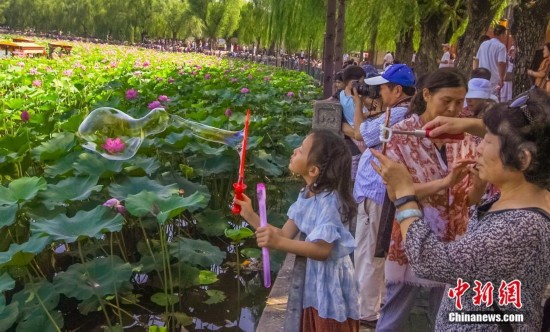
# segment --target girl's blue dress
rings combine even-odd
[[[296,202],[291,205],[288,212],[288,217],[293,220],[299,229],[307,236],[305,241],[314,242],[320,240],[335,244],[327,261],[319,261],[307,258],[307,262],[304,291],[303,308],[314,307],[318,311],[320,318],[330,318],[342,322],[349,318],[359,320],[359,306],[358,287],[354,274],[354,268],[349,255],[355,249],[355,239],[343,224],[340,212],[340,201],[336,192],[323,192],[307,199],[307,190],[302,190]]]

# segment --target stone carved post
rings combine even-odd
[[[342,118],[342,113],[343,109],[339,102],[317,101],[314,105],[314,116],[312,124],[312,128],[317,129],[328,129],[340,132],[341,128]]]

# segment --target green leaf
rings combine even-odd
[[[212,271],[208,270],[200,270],[198,278],[200,286],[201,285],[206,285],[214,283],[219,280],[218,279],[217,275]]]
[[[212,265],[220,265],[226,256],[225,252],[221,251],[218,247],[214,246],[207,241],[184,238],[180,237],[175,242],[169,243],[169,253],[181,262],[185,262],[195,266],[208,267]]]
[[[150,179],[146,177],[132,177],[125,179],[121,184],[115,183],[111,184],[108,189],[111,196],[120,200],[125,200],[127,196],[139,194],[143,191],[154,192],[157,196],[162,197],[167,197],[172,195],[178,193],[177,185],[171,184],[173,185],[162,186],[159,182]]]
[[[225,232],[225,236],[231,239],[232,242],[237,243],[241,242],[242,240],[253,236],[254,235],[253,231],[246,227],[243,227],[239,229],[226,229]]]
[[[167,219],[172,218],[176,216],[186,209],[193,211],[199,208],[205,207],[208,201],[202,193],[196,192],[192,195],[184,198],[178,196],[160,197],[152,192],[144,191],[136,195],[128,196],[125,206],[130,213],[135,216],[143,216],[149,213],[155,215],[161,224],[165,223]]]
[[[7,331],[16,321],[19,314],[17,303],[12,303],[6,307],[4,303],[0,303],[0,332]],[[0,297],[0,301],[4,301],[4,296]]]
[[[76,142],[74,134],[67,132],[63,132],[54,134],[52,139],[43,143],[32,150],[32,156],[35,161],[40,161],[55,160],[67,154],[74,146]]]
[[[172,294],[167,294],[158,292],[158,293],[153,294],[150,299],[152,302],[160,306],[163,306],[170,305],[178,303],[179,299],[180,298],[176,295]]]
[[[53,318],[57,325],[63,327],[63,318],[61,314],[53,309],[58,305],[59,299],[59,294],[50,282],[46,281],[42,281],[38,283],[30,283],[26,284],[24,289],[17,293],[13,296],[12,303],[18,303],[19,312],[22,317],[18,324],[17,331],[42,331],[53,332],[57,331],[49,319],[41,304],[43,304],[46,309]]]
[[[126,162],[131,166],[125,167],[125,171],[132,174],[136,170],[142,169],[145,174],[150,175],[156,171],[160,166],[160,161],[156,158],[145,158],[139,155]]]
[[[123,161],[115,161],[106,159],[97,154],[87,153],[80,154],[78,159],[73,165],[76,174],[87,174],[93,176],[101,177],[105,174],[119,173],[122,169]]]
[[[239,251],[245,257],[250,258],[254,258],[258,259],[261,257],[262,253],[262,252],[260,249],[256,248],[245,248]]]
[[[184,313],[178,312],[174,312],[169,314],[172,317],[180,324],[183,326],[185,326],[189,325],[193,323],[193,318],[189,316]]]
[[[198,222],[198,226],[202,233],[208,236],[219,236],[224,234],[224,232],[229,226],[228,222],[225,215],[221,210],[216,210],[208,209],[203,211],[199,214],[194,215]]]
[[[173,264],[171,268],[172,270],[172,278],[173,284],[181,289],[183,289],[199,285],[201,284],[199,278],[200,270],[197,268],[184,263]]]
[[[93,296],[98,296],[102,298],[108,295],[114,295],[122,293],[131,288],[130,278],[132,274],[132,268],[130,264],[124,262],[119,256],[110,256],[93,259],[95,260],[80,264],[80,263],[71,265],[65,272],[61,272],[56,275],[53,282],[57,290],[61,293],[69,297],[73,297],[79,300],[86,300]]]
[[[43,204],[49,209],[53,209],[56,205],[60,205],[66,201],[81,201],[87,199],[92,192],[101,190],[103,186],[101,185],[97,185],[98,177],[82,176],[72,177],[63,180],[54,185],[49,183],[47,191],[42,192],[40,196],[44,198]]]
[[[48,244],[52,242],[51,238],[47,236],[46,237],[42,237],[38,235],[34,235],[29,238],[27,242],[21,244],[13,243],[9,247],[8,251],[4,252],[0,252],[0,267],[9,266],[23,266],[28,264],[32,260],[34,256],[42,252],[46,246]]]
[[[15,280],[6,272],[5,272],[0,275],[0,293],[2,293],[8,290],[10,290],[14,288],[15,284]]]
[[[18,205],[11,205],[9,206],[0,206],[0,228],[5,226],[9,226],[13,224],[15,222],[16,218],[16,214],[18,209]]]
[[[225,293],[223,291],[217,290],[207,290],[206,292],[209,297],[206,301],[203,302],[203,303],[211,305],[212,304],[214,304],[222,302],[226,299]]]
[[[238,155],[232,151],[227,150],[221,155],[209,157],[196,156],[189,158],[189,166],[193,167],[199,175],[208,176],[218,174],[224,174],[229,173],[234,170],[238,168],[238,161],[239,163]],[[227,152],[231,152],[228,154]]]
[[[8,188],[11,192],[14,199],[18,202],[26,201],[30,200],[36,196],[40,190],[46,190],[47,184],[44,178],[38,177],[23,177],[10,182]],[[0,204],[14,204],[11,202],[9,202],[9,197],[5,197],[3,192],[0,192]]]
[[[279,176],[282,174],[282,170],[280,166],[274,162],[274,159],[271,154],[266,153],[265,150],[258,150],[253,153],[251,157],[252,161],[256,167],[262,169],[266,174],[274,176]]]
[[[103,233],[108,232],[117,232],[121,230],[124,222],[123,217],[119,214],[113,212],[110,208],[103,206],[98,206],[90,211],[78,211],[74,217],[70,218],[63,214],[59,215],[53,219],[35,222],[30,224],[30,229],[33,234],[43,234],[48,235],[55,240],[63,240],[69,243],[75,242],[82,237],[93,237],[100,239]]]
[[[77,151],[73,151],[59,158],[52,164],[45,167],[44,173],[46,177],[51,177],[51,178],[71,172],[74,170],[73,164],[78,160],[81,153]]]

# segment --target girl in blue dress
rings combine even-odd
[[[351,172],[351,154],[343,139],[333,132],[326,130],[315,130],[305,138],[301,146],[295,149],[289,164],[290,171],[301,176],[307,184],[301,191],[297,200],[288,211],[288,220],[281,229],[273,226],[259,227],[259,216],[253,211],[250,198],[246,196],[241,200],[234,199],[234,203],[241,205],[241,215],[251,226],[255,228],[258,246],[280,250],[307,257],[307,261],[301,327],[301,331],[359,331],[359,308],[358,289],[350,256],[355,247],[354,239],[344,224],[350,221],[356,215],[356,205],[352,197]],[[306,235],[305,242],[294,239],[299,231]]]

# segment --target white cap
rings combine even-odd
[[[491,96],[492,95],[490,81],[482,78],[474,78],[468,81],[468,91],[465,97],[467,99],[492,99]]]

